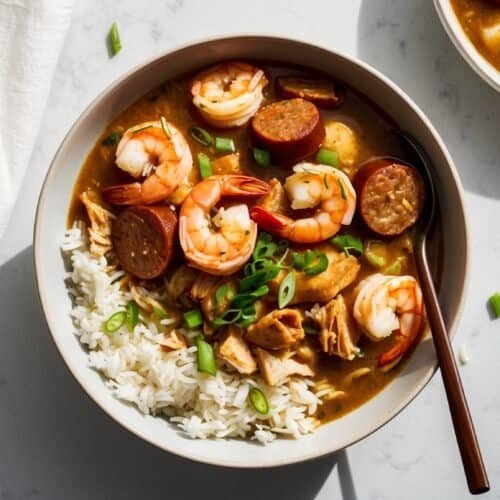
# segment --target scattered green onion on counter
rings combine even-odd
[[[107,320],[104,325],[105,331],[108,333],[113,333],[117,331],[125,322],[128,314],[124,311],[120,311],[111,315]]]
[[[489,298],[489,303],[494,314],[496,318],[500,318],[500,293],[498,292],[494,294]]]
[[[344,251],[347,256],[350,256],[350,251],[355,251],[362,255],[364,250],[362,241],[356,236],[348,234],[344,234],[342,235],[338,235],[330,239],[330,242]]]
[[[212,145],[213,139],[209,132],[199,126],[194,125],[190,127],[189,132],[191,138],[203,146],[208,147]]]
[[[206,154],[202,153],[198,153],[198,159],[200,174],[203,180],[204,179],[208,177],[209,177],[213,174],[212,167],[210,159]]]
[[[332,166],[337,168],[339,163],[339,157],[338,152],[330,150],[326,148],[320,148],[316,155],[315,159],[317,163],[328,165]]]
[[[234,141],[230,138],[220,137],[216,137],[215,140],[215,148],[217,152],[224,153],[234,153],[235,151],[235,146]]]
[[[249,391],[248,396],[250,402],[255,411],[263,415],[268,414],[269,410],[269,404],[267,398],[263,392],[263,391],[256,387],[252,387]]]
[[[110,28],[108,35],[109,44],[112,56],[116,55],[121,49],[122,47],[120,37],[118,30],[117,22],[113,22]]]
[[[129,301],[127,305],[126,312],[126,321],[128,332],[132,333],[139,320],[139,312],[137,304],[133,301]]]
[[[203,335],[198,335],[195,340],[197,349],[197,365],[200,372],[206,373],[210,375],[215,376],[217,371],[214,353],[212,347],[209,343],[205,341]]]
[[[198,309],[193,309],[184,313],[184,320],[187,327],[192,328],[196,328],[202,325],[203,323],[203,318],[200,310]]]
[[[295,292],[296,278],[294,271],[290,271],[285,277],[280,284],[278,292],[278,306],[281,310],[290,303],[293,298]]]
[[[261,148],[254,147],[253,150],[253,156],[255,161],[259,166],[264,167],[268,167],[270,164],[271,156],[269,151]]]

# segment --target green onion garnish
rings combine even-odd
[[[248,396],[251,404],[255,411],[265,416],[269,411],[269,404],[267,399],[264,393],[258,388],[252,387],[249,391]]]
[[[240,318],[237,322],[237,325],[241,328],[245,328],[247,327],[256,321],[256,311],[255,306],[251,305],[247,307],[246,307],[241,311],[242,313]]]
[[[399,256],[386,268],[383,271],[384,274],[391,275],[400,275],[402,272],[405,261],[406,260],[404,256]]]
[[[160,119],[160,123],[163,131],[167,138],[171,139],[172,137],[172,133],[170,129],[167,121],[165,117],[161,115]]]
[[[107,146],[115,145],[119,140],[121,137],[122,136],[118,133],[117,132],[113,132],[102,141],[101,144]]]
[[[112,56],[116,55],[121,49],[122,47],[118,30],[117,23],[113,22],[111,26],[108,34],[108,38]]]
[[[213,173],[210,159],[206,154],[202,153],[198,153],[198,158],[200,174],[203,180],[204,178],[210,177]]]
[[[361,240],[356,236],[348,234],[344,234],[342,235],[338,235],[330,239],[330,242],[344,251],[347,256],[351,255],[350,254],[349,250],[358,252],[359,254],[363,254],[363,245]]]
[[[226,153],[231,153],[235,152],[235,148],[234,141],[230,138],[220,137],[216,137],[215,140],[215,148],[217,152]]]
[[[203,323],[203,319],[201,311],[198,309],[194,309],[184,313],[184,320],[187,327],[191,328],[195,328],[201,326]]]
[[[303,270],[307,266],[311,264],[316,257],[318,253],[316,250],[307,250],[303,253],[292,252],[292,264],[295,269],[299,270]]]
[[[366,250],[364,254],[365,258],[375,267],[383,267],[385,263],[385,259],[382,257],[373,252],[374,251]]]
[[[218,328],[224,325],[236,323],[241,317],[242,313],[242,309],[227,309],[221,316],[217,317],[213,320],[212,325],[214,328]]]
[[[106,333],[113,333],[117,331],[125,322],[128,314],[124,311],[120,311],[111,315],[105,323],[104,326]]]
[[[496,318],[500,318],[500,293],[496,292],[498,293],[493,294],[489,299],[489,303],[494,314]]]
[[[303,329],[306,334],[311,335],[318,335],[319,332],[318,331],[315,327],[308,325],[303,325]]]
[[[236,295],[233,299],[231,303],[231,307],[239,308],[243,308],[248,306],[254,303],[258,299],[268,294],[269,292],[269,287],[266,285],[262,285],[255,290],[251,292],[241,293]]]
[[[304,268],[304,273],[309,276],[313,276],[321,273],[325,271],[328,267],[329,262],[327,257],[324,253],[320,252],[316,252],[314,259],[311,263]]]
[[[245,277],[239,282],[239,287],[241,291],[247,291],[265,284],[273,279],[278,275],[280,271],[280,267],[275,265],[269,265],[263,269]]]
[[[224,283],[218,287],[215,293],[215,297],[216,305],[220,305],[223,301],[227,299],[231,300],[234,294],[234,292],[232,288],[228,283]]]
[[[163,319],[167,318],[167,316],[166,311],[165,311],[161,308],[157,307],[153,307],[153,312],[158,318]]]
[[[347,196],[346,191],[344,185],[339,178],[338,180],[337,178],[337,182],[340,188],[342,198],[345,200],[347,199]]]
[[[268,167],[270,164],[270,152],[267,150],[255,147],[253,149],[253,156],[255,161],[259,166],[264,167]]]
[[[195,340],[197,349],[197,365],[200,372],[206,373],[210,375],[215,376],[217,371],[214,353],[211,345],[205,341],[202,335],[198,335]]]
[[[132,333],[134,329],[138,322],[139,316],[139,312],[137,304],[133,301],[129,301],[127,305],[126,314],[126,322],[128,331]]]
[[[295,273],[291,270],[285,277],[280,284],[278,294],[278,305],[281,310],[283,308],[290,303],[293,298],[295,291],[296,280]]]
[[[256,259],[268,258],[274,256],[274,255],[278,249],[278,245],[272,241],[257,240],[254,250],[252,254],[253,259],[258,260]]]
[[[199,126],[194,125],[189,128],[189,133],[193,140],[206,147],[209,147],[213,143],[213,139],[209,132]]]
[[[324,148],[320,148],[316,155],[315,159],[317,163],[328,165],[335,167],[338,167],[339,161],[339,156],[338,152],[334,151]]]

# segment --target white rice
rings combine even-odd
[[[313,416],[321,401],[313,391],[313,381],[306,379],[291,379],[277,387],[268,387],[259,376],[246,376],[227,371],[219,364],[215,378],[197,371],[196,346],[165,353],[157,343],[164,336],[154,323],[145,324],[142,317],[132,334],[124,327],[114,334],[106,334],[102,326],[109,316],[124,307],[131,295],[121,290],[118,281],[124,271],[109,271],[105,257],[95,257],[89,254],[84,224],[78,222],[66,233],[62,248],[71,260],[71,271],[67,273],[68,288],[74,302],[71,314],[79,340],[89,349],[89,365],[100,372],[108,379],[107,383],[117,398],[134,404],[144,414],[165,415],[191,438],[250,437],[264,444],[272,442],[278,434],[296,438],[312,432],[317,426],[317,421]],[[269,399],[270,411],[265,417],[257,413],[249,403],[247,396],[250,386],[259,386]],[[199,332],[180,329],[188,341]],[[169,319],[160,322],[165,326]]]

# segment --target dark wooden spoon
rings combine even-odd
[[[460,451],[469,489],[472,494],[486,493],[490,488],[479,445],[449,338],[440,308],[436,292],[429,267],[427,255],[427,236],[433,224],[436,211],[436,197],[434,185],[432,179],[433,165],[425,150],[412,136],[405,132],[397,130],[396,134],[402,143],[408,160],[420,173],[424,181],[426,189],[426,198],[423,211],[417,223],[417,241],[415,249],[415,258],[429,323],[431,330],[445,388],[456,437]]]

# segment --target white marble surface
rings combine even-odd
[[[455,159],[466,190],[472,237],[472,278],[462,322],[454,346],[467,343],[472,361],[461,370],[493,487],[483,498],[500,499],[500,399],[498,370],[500,355],[500,321],[491,321],[485,303],[491,292],[500,289],[500,232],[495,221],[500,211],[500,96],[484,84],[461,59],[441,27],[430,0],[368,0],[282,1],[122,0],[77,0],[70,32],[59,65],[39,137],[14,217],[0,248],[0,498],[54,500],[172,498],[253,499],[257,498],[373,500],[428,499],[460,499],[468,497],[439,374],[411,406],[375,435],[350,448],[345,454],[278,470],[236,471],[195,464],[153,449],[115,425],[90,401],[65,369],[44,326],[34,290],[32,266],[32,224],[37,196],[48,165],[66,130],[95,95],[121,73],[150,56],[177,44],[207,35],[241,32],[274,33],[295,36],[354,54],[386,73],[409,93],[434,122]],[[116,58],[109,60],[104,43],[106,33],[112,21],[118,20],[124,48]]]

